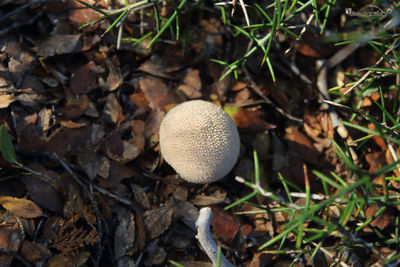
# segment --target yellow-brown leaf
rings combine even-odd
[[[7,210],[13,214],[20,217],[27,218],[34,218],[38,217],[42,215],[42,211],[39,206],[32,201],[27,199],[22,198],[18,198],[7,196],[0,196],[0,204]]]

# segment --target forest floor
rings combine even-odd
[[[179,14],[180,36],[176,38],[176,21],[148,48],[152,35],[145,36],[159,25],[152,7],[129,13],[119,25],[106,32],[112,21],[103,21],[82,29],[78,28],[102,15],[77,1],[25,0],[12,1],[2,0],[0,6],[0,125],[4,125],[0,134],[0,221],[0,266],[171,266],[175,261],[185,266],[211,266],[210,260],[197,243],[195,222],[201,207],[211,207],[213,212],[211,224],[212,233],[227,259],[237,266],[362,266],[379,265],[399,251],[399,204],[387,205],[387,201],[358,203],[359,196],[371,195],[375,197],[399,194],[400,169],[392,168],[384,175],[371,176],[369,183],[390,189],[377,188],[365,194],[364,188],[352,187],[342,195],[348,203],[330,201],[298,227],[286,232],[297,212],[285,212],[285,207],[317,207],[318,196],[325,200],[357,182],[353,164],[364,174],[373,174],[397,160],[399,139],[376,135],[376,124],[345,109],[323,102],[338,99],[341,105],[349,106],[380,121],[388,116],[375,103],[384,103],[397,122],[399,72],[393,72],[396,76],[384,77],[364,91],[362,84],[345,97],[344,93],[367,72],[367,67],[394,68],[380,57],[398,58],[392,46],[379,46],[381,53],[366,41],[335,46],[320,34],[321,25],[309,19],[313,12],[312,6],[297,13],[289,29],[302,38],[295,38],[279,28],[274,33],[274,40],[269,48],[267,65],[261,48],[246,58],[246,62],[220,80],[228,70],[221,62],[233,62],[247,53],[256,44],[244,34],[239,34],[221,19],[221,11],[209,1],[189,1]],[[238,162],[232,172],[222,180],[208,185],[193,185],[181,180],[160,155],[158,129],[165,114],[178,103],[199,98],[209,101],[224,109],[232,118],[240,132],[241,150]],[[345,14],[345,7],[352,6],[351,1],[339,1],[331,7],[324,31],[345,33],[352,17]],[[258,186],[284,197],[292,206],[280,202],[240,182],[240,177],[254,184],[256,174]],[[89,4],[103,10],[124,8],[125,1],[87,0]],[[158,3],[161,18],[169,18],[175,10],[165,3]],[[366,133],[341,123],[342,119],[370,130],[370,136],[357,143]],[[231,19],[243,20],[243,14],[238,2]],[[323,228],[323,220],[336,223],[343,228]],[[299,197],[285,196],[288,184],[291,192],[304,193]],[[201,5],[202,11],[190,12],[193,4]],[[323,231],[330,233],[314,239],[306,239]],[[374,1],[357,1],[358,9]],[[258,169],[254,164],[254,149],[258,158]],[[363,32],[363,25],[352,26]],[[262,1],[255,1],[261,6],[269,4]],[[14,148],[8,147],[8,136]],[[347,164],[343,154],[352,160]],[[267,244],[276,237],[279,242]],[[338,177],[331,183],[332,173]],[[399,31],[392,27],[388,33]],[[315,1],[319,6],[327,2]],[[13,163],[13,149],[17,155]],[[397,89],[393,90],[397,77]]]

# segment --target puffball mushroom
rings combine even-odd
[[[178,105],[170,110],[162,121],[160,128],[160,150],[166,162],[173,167],[176,172],[185,180],[189,182],[201,184],[214,182],[220,179],[229,173],[238,159],[240,147],[240,140],[238,131],[232,119],[221,109],[215,105],[209,102],[201,100],[191,100]]]

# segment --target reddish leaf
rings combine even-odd
[[[377,227],[381,230],[382,230],[389,224],[390,220],[390,218],[387,212],[388,211],[385,211],[381,214],[370,223],[373,226]],[[380,207],[377,204],[373,204],[367,208],[365,216],[366,216],[366,219],[368,219],[372,217],[376,214]]]
[[[139,85],[149,103],[149,105],[153,110],[158,109],[164,109],[166,105],[175,104],[179,102],[175,94],[161,79],[151,76],[147,76],[139,81]]]
[[[96,67],[93,61],[92,61],[84,65],[82,65],[77,68],[73,70],[71,77],[70,82],[71,91],[75,94],[86,94],[88,93],[97,86],[95,73],[93,71]]]

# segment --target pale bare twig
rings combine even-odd
[[[218,248],[210,232],[210,225],[212,214],[211,208],[206,207],[201,209],[200,209],[198,218],[196,222],[197,232],[196,238],[199,240],[200,244],[212,262],[214,266],[218,266],[217,263]],[[234,265],[229,262],[221,252],[221,258],[220,267],[234,267]]]

